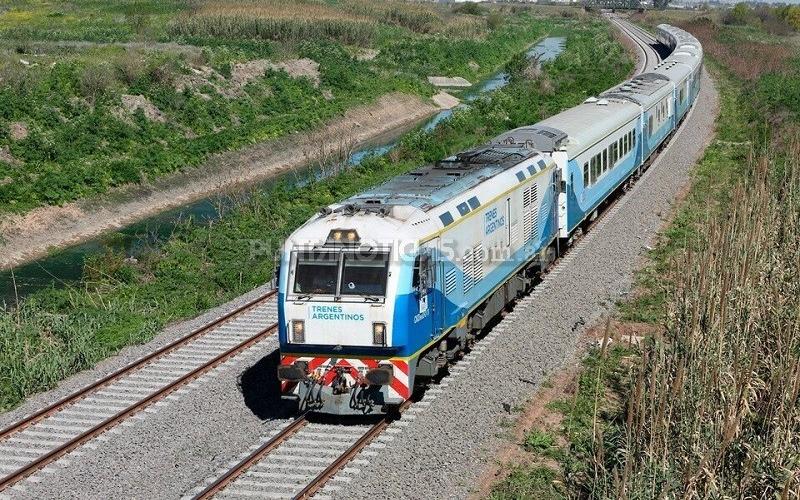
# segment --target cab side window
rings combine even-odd
[[[412,288],[421,293],[427,293],[429,288],[433,286],[433,268],[431,258],[429,253],[421,253],[415,257],[412,279]]]

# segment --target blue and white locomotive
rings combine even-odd
[[[382,185],[324,209],[292,234],[283,247],[279,278],[279,332],[281,363],[277,370],[285,397],[297,399],[301,409],[336,414],[358,414],[389,411],[411,397],[415,383],[436,376],[453,360],[462,355],[487,323],[529,287],[557,256],[559,245],[567,245],[597,214],[609,197],[639,176],[653,154],[680,123],[698,96],[703,51],[695,37],[675,27],[660,25],[657,38],[673,51],[653,72],[642,74],[549,119],[504,133],[488,143],[396,177]]]

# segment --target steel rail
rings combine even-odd
[[[79,446],[116,426],[144,408],[161,399],[241,352],[263,339],[272,335],[277,328],[277,322],[256,334],[218,355],[204,364],[196,368],[141,400],[113,415],[60,446],[37,458],[0,480],[0,491],[34,473],[38,470],[73,450]]]
[[[659,42],[656,36],[644,29],[640,26],[629,21],[625,21],[629,27],[631,27],[635,31],[642,35],[646,39],[652,40],[652,43],[659,43]]]
[[[0,431],[0,442],[34,424],[60,411],[67,406],[73,404],[95,392],[99,389],[123,377],[144,367],[159,358],[171,352],[258,305],[274,296],[278,291],[274,289],[227,313],[211,322],[196,329],[190,333],[131,363],[115,371],[38,411],[22,420],[15,423]]]
[[[309,423],[306,417],[306,413],[299,416],[286,427],[247,457],[242,460],[217,479],[194,497],[194,500],[203,500],[211,498],[218,493],[244,473],[251,467],[277,448]]]
[[[621,20],[615,17],[610,17],[611,22],[626,36],[636,45],[642,53],[644,57],[639,73],[639,74],[647,72],[649,69],[649,59],[651,56],[650,52],[654,50],[650,46],[644,43],[630,30],[627,27]]]
[[[636,31],[637,26],[617,18],[611,18],[616,26],[634,42],[642,51],[644,55],[644,62],[641,73],[647,72],[649,70],[650,60],[652,58],[658,63],[662,61],[660,54],[642,37],[641,33]]]
[[[660,43],[657,38],[639,26],[629,22],[626,22],[628,28],[638,35],[642,41],[646,43],[649,46],[659,62],[663,61],[661,54],[652,46]]]
[[[208,500],[233,483],[249,469],[256,464],[261,461],[296,434],[308,423],[307,416],[310,412],[306,411],[299,416],[277,434],[235,465],[200,492],[192,500]],[[387,428],[394,419],[392,415],[386,415],[375,423],[354,443],[350,446],[307,484],[300,492],[294,495],[293,499],[309,498],[317,492],[339,471],[348,463],[376,437]],[[401,405],[399,412],[401,413],[411,405],[411,401],[407,401]]]
[[[391,418],[387,417],[377,422],[361,437],[343,453],[339,456],[298,493],[292,498],[295,500],[306,499],[311,497],[315,494],[338,472],[354,458],[379,435],[386,429],[391,422]]]

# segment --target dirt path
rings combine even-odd
[[[50,251],[85,241],[108,231],[120,228],[163,211],[181,206],[218,192],[256,182],[288,170],[300,167],[346,146],[363,144],[396,130],[413,125],[436,112],[437,108],[433,103],[419,97],[401,94],[391,94],[380,98],[374,104],[353,109],[317,131],[259,144],[240,150],[213,155],[200,167],[173,175],[146,186],[132,186],[118,190],[104,196],[104,201],[90,200],[71,203],[61,207],[42,207],[23,215],[8,217],[0,222],[0,269],[6,269],[43,256]]]

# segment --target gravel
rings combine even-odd
[[[478,346],[476,352],[457,365],[441,387],[434,387],[399,421],[391,425],[388,432],[395,437],[381,452],[381,458],[358,471],[344,469],[340,475],[352,477],[345,488],[329,493],[335,498],[373,498],[378,491],[383,498],[463,498],[478,489],[477,481],[503,442],[503,435],[518,415],[511,410],[533,397],[542,381],[573,359],[583,330],[612,309],[617,301],[631,290],[634,272],[643,262],[646,246],[653,244],[658,231],[670,217],[674,198],[687,183],[690,170],[712,138],[719,98],[710,78],[704,73],[700,97],[691,116],[666,150],[631,192],[627,193],[530,296],[523,300]]]
[[[145,410],[127,421],[5,492],[12,498],[36,499],[180,498],[237,460],[265,435],[275,430],[289,415],[288,408],[277,400],[278,389],[274,374],[277,361],[277,338],[270,337]]]
[[[99,362],[94,368],[83,371],[64,380],[54,389],[31,396],[23,403],[13,410],[0,414],[0,428],[4,428],[72,393],[164,346],[177,339],[182,337],[263,294],[273,288],[266,285],[254,289],[247,293],[217,307],[213,308],[194,318],[170,325],[161,332],[152,340],[146,344],[130,346],[123,349],[116,355]]]

